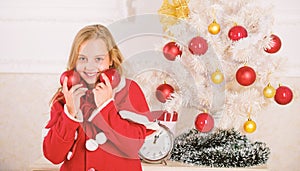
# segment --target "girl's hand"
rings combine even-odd
[[[66,105],[69,112],[74,118],[80,109],[80,98],[85,94],[88,89],[83,87],[82,88],[82,84],[78,84],[71,87],[70,90],[68,90],[67,83],[68,78],[66,77],[63,82],[62,92],[66,101]]]
[[[103,103],[112,98],[112,87],[108,78],[103,72],[102,75],[102,76],[105,82],[106,83],[101,82],[101,83],[96,84],[95,88],[93,90],[94,96],[94,100],[97,107],[100,107]]]

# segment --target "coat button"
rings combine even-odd
[[[98,147],[98,143],[93,139],[90,139],[86,141],[85,145],[87,150],[91,151],[95,151]]]
[[[93,168],[89,168],[91,169],[88,169],[88,171],[97,171]]]

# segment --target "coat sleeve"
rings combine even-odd
[[[98,112],[96,116],[90,120],[94,125],[102,130],[106,136],[108,140],[112,142],[115,146],[117,148],[124,153],[127,157],[136,156],[139,150],[143,144],[146,134],[146,126],[124,119],[119,115],[118,110],[114,101],[112,100],[99,112]],[[134,82],[132,81],[129,86],[127,90],[121,90],[124,91],[129,91],[125,99],[126,106],[127,110],[133,111],[142,115],[145,113],[149,112],[149,108],[143,93],[139,86]]]
[[[46,132],[48,133],[44,136],[43,143],[43,152],[45,157],[50,161],[55,164],[58,164],[64,161],[75,140],[76,129],[80,126],[79,122],[77,122],[74,120],[70,119],[64,111],[64,108],[62,104],[58,102],[56,102],[52,105],[50,113],[50,119],[48,123],[45,128]]]

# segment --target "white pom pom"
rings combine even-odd
[[[101,132],[97,134],[95,138],[97,143],[100,144],[104,144],[107,140],[107,139],[106,135],[102,132]]]
[[[91,151],[95,151],[98,147],[98,143],[93,139],[90,139],[86,141],[85,145],[87,150]]]

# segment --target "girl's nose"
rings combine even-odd
[[[90,70],[95,69],[97,67],[96,63],[92,61],[88,61],[85,65],[85,69]]]

